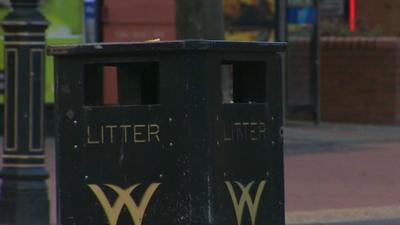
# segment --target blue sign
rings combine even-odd
[[[312,24],[316,23],[317,19],[317,12],[315,7],[291,7],[287,8],[287,19],[288,23],[301,24]]]
[[[85,27],[84,25],[85,31],[85,42],[97,42],[98,38],[98,29],[97,12],[98,2],[95,0],[84,0],[84,15]]]
[[[90,19],[95,18],[96,12],[96,1],[94,0],[85,0],[84,3],[84,11],[85,19]]]

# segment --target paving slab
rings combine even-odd
[[[314,126],[310,124],[293,124],[285,128],[285,178],[286,208],[288,224],[372,224],[381,222],[380,224],[389,224],[400,220],[400,161],[400,127],[363,126],[353,125],[324,124],[320,126]],[[388,208],[397,210],[383,210]]]
[[[334,124],[324,123],[317,126],[310,123],[300,122],[290,122],[284,129],[285,154],[298,154],[324,152],[331,152],[363,150],[375,148],[373,145],[383,143],[400,142],[400,127],[363,125],[341,124]]]

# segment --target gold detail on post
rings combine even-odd
[[[8,45],[36,45],[45,46],[46,44],[46,42],[42,41],[7,41],[3,43],[7,46]]]
[[[117,198],[112,205],[102,190],[98,185],[94,184],[88,184],[89,188],[93,191],[102,206],[110,225],[116,225],[122,209],[125,205],[130,214],[131,218],[135,225],[141,225],[143,218],[144,213],[147,207],[150,200],[160,184],[161,183],[152,183],[147,189],[144,194],[138,205],[133,199],[130,193],[136,189],[141,184],[136,184],[131,186],[126,189],[123,189],[115,185],[109,184],[104,184],[111,189],[117,194]]]
[[[42,145],[43,147],[44,135],[44,87],[40,86],[40,110],[39,108],[40,114],[40,125],[39,147],[35,147],[33,143],[33,138],[34,132],[38,129],[35,129],[33,122],[35,118],[33,117],[34,113],[34,87],[35,89],[34,81],[35,77],[40,76],[40,80],[43,81],[44,79],[44,67],[43,63],[44,59],[43,49],[30,49],[29,68],[30,73],[29,80],[29,88],[30,92],[29,103],[29,147],[30,151],[35,152],[42,152],[43,150]],[[36,74],[34,70],[34,56],[35,52],[40,54],[40,58],[41,62],[39,74]]]
[[[8,36],[14,36],[31,37],[44,37],[45,35],[45,33],[39,32],[7,32],[3,35]]]
[[[5,145],[5,152],[13,152],[17,151],[18,139],[18,89],[19,73],[18,69],[19,67],[19,63],[18,48],[6,48],[5,51],[5,85],[6,89],[11,88],[10,92],[13,90],[14,97],[12,101],[14,101],[14,108],[12,112],[9,112],[9,101],[7,91],[5,91],[5,97],[4,95],[5,103],[4,107],[5,125],[4,137]],[[8,135],[10,135],[8,129],[8,123],[13,123],[14,130],[13,135],[13,145],[8,144]],[[10,53],[13,53],[13,59],[14,64],[12,69],[14,73],[10,75],[9,61],[11,57],[7,55]],[[8,83],[10,77],[14,77],[14,86],[10,88]],[[13,115],[14,120],[9,122],[9,113]]]
[[[225,181],[225,183],[227,187],[232,200],[232,201],[235,211],[237,222],[238,225],[240,225],[242,221],[242,217],[244,209],[245,204],[246,204],[250,214],[250,217],[252,225],[255,225],[256,217],[259,204],[262,192],[263,192],[266,182],[265,180],[262,180],[258,186],[254,200],[251,198],[250,191],[251,188],[254,183],[254,181],[251,182],[245,186],[239,182],[235,181],[234,183],[239,187],[241,191],[241,195],[239,200],[237,199],[236,194],[233,187],[231,182],[227,181]]]
[[[19,164],[8,163],[4,163],[3,166],[3,168],[8,168],[6,167],[11,168],[37,168],[46,167],[46,165],[44,164],[25,164],[17,163]]]
[[[6,154],[2,156],[4,157],[2,158],[7,159],[45,159],[45,156],[43,155],[23,155],[17,154],[19,155],[12,155]]]

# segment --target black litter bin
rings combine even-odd
[[[56,98],[57,193],[59,222],[64,225],[132,224],[137,225],[202,225],[206,224],[227,225],[284,225],[282,106],[282,60],[280,54],[286,47],[286,43],[208,41],[204,40],[189,40],[187,41],[74,45],[49,47],[49,53],[55,56]],[[106,86],[114,85],[111,89],[118,98],[114,103],[105,103],[104,99]],[[106,75],[116,77],[113,85],[107,82]]]

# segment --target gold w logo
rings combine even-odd
[[[257,188],[256,195],[253,201],[250,195],[250,190],[253,184],[254,184],[254,180],[245,186],[239,182],[235,181],[234,183],[240,188],[242,193],[240,197],[240,200],[237,199],[236,194],[230,181],[225,181],[225,183],[231,196],[236,215],[237,223],[239,225],[241,224],[242,218],[243,213],[245,204],[246,204],[249,211],[252,225],[255,225],[255,222],[258,208],[261,196],[262,193],[265,186],[266,181],[262,180],[264,181],[261,181]]]
[[[130,195],[132,191],[141,184],[136,184],[131,186],[126,189],[123,189],[117,186],[110,184],[104,184],[108,187],[114,191],[118,196],[114,203],[111,204],[102,190],[98,185],[92,184],[88,185],[98,199],[103,208],[108,219],[110,225],[116,225],[118,218],[124,205],[128,208],[131,218],[135,225],[141,225],[144,213],[151,198],[154,193],[160,184],[161,183],[153,183],[148,187],[143,196],[139,204],[136,203]]]

